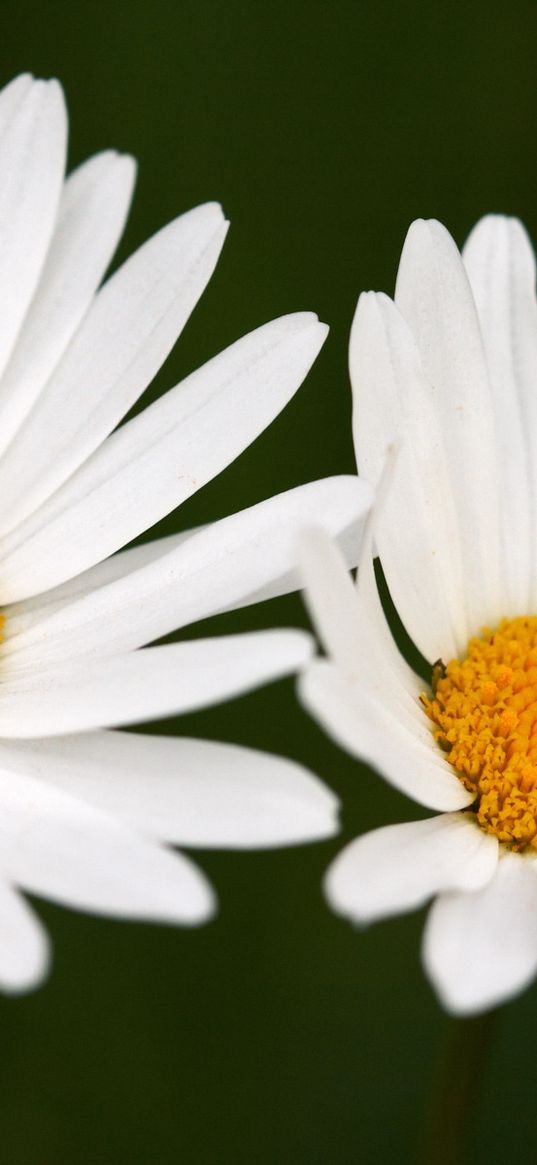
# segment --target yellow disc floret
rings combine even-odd
[[[420,698],[428,715],[435,725],[434,737],[466,787],[477,795],[474,806],[479,824],[512,849],[521,850],[529,846],[537,850],[537,617],[521,617],[511,620],[504,619],[494,632],[484,629],[482,636],[470,640],[466,659],[450,661],[445,667],[438,662],[433,670],[433,695]]]

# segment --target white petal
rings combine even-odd
[[[5,582],[4,599],[23,598],[64,581],[117,550],[159,520],[227,466],[263,431],[298,389],[323,344],[328,330],[311,313],[299,313],[269,323],[231,346],[116,432],[27,525],[36,534],[21,526],[15,535],[24,541],[11,553],[3,549],[2,577]]]
[[[17,102],[0,138],[0,372],[4,368],[36,286],[49,244],[55,220],[64,172],[67,128],[67,117],[61,88],[56,81],[46,82],[37,81],[27,88],[21,100]]]
[[[435,902],[429,915],[424,936],[423,956],[425,967],[446,1009],[456,1014],[465,1015],[486,1010],[506,1001],[529,984],[537,972],[537,879],[532,859],[509,853],[501,855],[495,877],[485,888],[474,893],[444,895]]]
[[[470,635],[475,634],[486,621],[497,622],[503,612],[504,596],[501,589],[498,478],[498,464],[492,398],[476,309],[461,258],[451,237],[440,223],[420,220],[411,226],[403,250],[398,274],[395,301],[415,337],[441,429],[450,466],[461,540]]]
[[[381,718],[388,714],[402,727],[410,731],[413,737],[425,743],[429,754],[432,750],[435,758],[438,750],[433,745],[430,728],[419,699],[424,685],[402,658],[387,626],[377,591],[370,545],[368,553],[366,534],[358,572],[358,587],[353,585],[339,554],[324,532],[319,530],[308,533],[303,547],[302,566],[306,584],[305,598],[320,636],[340,675],[345,677],[350,691],[356,690],[363,693],[366,702],[371,700],[378,706]]]
[[[453,770],[441,755],[431,735],[429,747],[419,736],[367,695],[358,682],[327,662],[321,661],[310,665],[299,680],[299,693],[305,704],[319,720],[340,746],[358,758],[376,767],[391,784],[428,808],[447,811],[463,808],[473,799],[454,774]],[[367,659],[359,660],[359,666],[367,667]]]
[[[168,645],[101,659],[65,664],[55,669],[11,674],[9,664],[5,660],[3,682],[0,689],[0,736],[27,737],[54,735],[153,719],[201,708],[243,693],[259,685],[295,672],[305,664],[311,653],[311,639],[303,632],[289,630],[260,632]]]
[[[83,317],[103,276],[123,229],[132,193],[135,171],[134,160],[109,151],[92,158],[73,173],[65,184],[59,208],[57,224],[38,287],[13,354],[0,383],[0,452],[3,452],[29,412]]]
[[[522,224],[516,219],[490,215],[480,221],[471,233],[462,254],[475,299],[484,343],[497,423],[499,459],[502,548],[502,563],[507,574],[506,585],[508,599],[503,614],[515,614],[534,609],[537,599],[537,558],[534,533],[537,523],[537,399],[535,391],[535,371],[537,367],[537,303],[535,293],[536,271],[532,247]]]
[[[0,770],[0,850],[2,867],[10,879],[30,892],[82,910],[131,918],[188,924],[204,922],[214,911],[214,899],[210,886],[201,871],[183,856],[169,852],[110,816],[41,781]]]
[[[0,90],[0,135],[3,135],[17,108],[27,94],[33,83],[33,75],[26,73],[16,77]]]
[[[439,891],[480,889],[493,877],[498,859],[498,843],[496,838],[483,832],[469,814],[451,813],[425,820],[385,827],[366,834],[350,843],[336,858],[327,871],[325,889],[328,900],[334,910],[356,922],[363,923],[416,909]]]
[[[359,657],[360,639],[357,633],[360,613],[357,594],[343,555],[322,528],[314,528],[304,532],[299,541],[301,567],[306,586],[304,598],[326,651],[341,665],[355,666]]]
[[[141,548],[118,557],[126,568],[123,577],[81,596],[77,601],[61,605],[55,614],[43,609],[43,618],[35,622],[38,610],[30,608],[30,625],[22,603],[15,612],[17,633],[3,645],[3,653],[16,655],[22,667],[40,667],[45,663],[88,654],[115,654],[158,638],[180,627],[214,614],[299,588],[300,576],[295,568],[297,532],[314,521],[323,524],[330,533],[343,536],[344,546],[359,549],[361,529],[371,501],[371,490],[352,476],[320,480],[294,489],[215,523],[170,548],[164,539],[160,555],[157,542],[146,565],[140,566]]]
[[[50,962],[50,949],[47,935],[39,920],[25,900],[18,892],[2,881],[0,885],[0,990],[13,995],[31,990],[40,984],[47,974]]]
[[[30,775],[105,811],[159,839],[191,846],[235,848],[270,847],[324,838],[336,833],[338,801],[328,788],[296,762],[238,746],[200,740],[116,732],[97,732],[0,745],[0,766],[14,773]]]
[[[154,377],[178,337],[213,272],[227,230],[220,207],[209,203],[176,219],[146,243],[111,277],[96,297],[70,347],[0,463],[0,529],[5,533],[15,528],[61,485],[102,442]]]
[[[140,570],[175,550],[204,527],[196,527],[177,534],[171,534],[164,538],[155,538],[155,542],[144,542],[140,545],[132,546],[109,558],[67,581],[42,593],[3,608],[6,620],[2,627],[2,642],[3,648],[9,639],[17,635],[17,649],[28,642],[28,632],[44,620],[70,607],[78,600],[102,587],[106,587]]]
[[[7,619],[2,628],[2,644],[15,636],[19,636],[18,645],[22,646],[27,640],[26,632],[45,619],[73,605],[77,600],[130,575],[170,553],[204,527],[198,527],[131,547],[106,559],[62,584],[3,609]]]
[[[360,675],[367,680],[367,689],[382,702],[391,701],[391,695],[406,693],[406,705],[410,697],[415,714],[418,705],[419,697],[423,690],[423,683],[406,661],[397,646],[387,622],[381,602],[376,580],[372,555],[364,553],[361,557],[356,582],[364,639],[367,632],[367,656],[376,660],[374,669],[361,670]],[[420,721],[423,717],[423,710],[419,704]],[[374,513],[372,526],[374,531]]]
[[[444,440],[422,370],[418,349],[407,324],[387,296],[369,293],[360,297],[351,333],[350,364],[353,393],[353,413],[355,448],[360,471],[377,486],[385,464],[387,447],[393,443],[399,451],[392,473],[393,479],[375,523],[375,539],[396,607],[411,637],[428,659],[451,658],[466,644],[468,636],[465,607],[464,577],[457,519]]]
[[[307,532],[303,541],[302,567],[306,583],[305,599],[324,646],[340,671],[348,676],[351,685],[357,683],[367,696],[381,703],[383,707],[430,745],[430,730],[425,720],[419,698],[423,685],[402,658],[387,626],[376,587],[371,549],[364,545],[358,571],[359,586],[354,585],[347,571],[344,559],[323,530]]]

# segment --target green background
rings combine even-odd
[[[357,294],[365,286],[391,291],[406,227],[416,216],[439,216],[461,243],[476,218],[490,209],[518,213],[537,238],[536,82],[537,8],[533,2],[460,4],[341,2],[114,0],[113,4],[6,0],[0,3],[0,81],[24,69],[62,78],[71,114],[70,164],[107,145],[131,151],[141,162],[137,195],[119,259],[175,214],[207,199],[220,199],[233,225],[217,273],[154,389],[161,391],[244,332],[286,310],[314,309],[333,329],[312,375],[282,416],[230,469],[157,530],[170,530],[218,517],[309,479],[353,469],[346,345]],[[0,1001],[0,1159],[10,1165],[290,1163],[412,1162],[431,1079],[449,1029],[418,964],[422,916],[396,920],[357,934],[330,914],[321,897],[321,874],[342,841],[329,843],[266,854],[201,853],[199,860],[218,888],[222,908],[216,923],[195,933],[102,921],[38,904],[55,941],[55,968],[48,986],[29,998]],[[165,730],[233,740],[296,756],[322,775],[344,799],[343,836],[415,815],[414,806],[337,750],[297,706],[290,681],[205,714],[169,721]],[[537,991],[535,986],[506,1010],[476,1111],[474,1162],[533,1156],[536,1070]],[[211,632],[305,622],[299,598],[290,598],[211,622]]]

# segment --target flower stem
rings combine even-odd
[[[442,1058],[433,1080],[433,1090],[423,1136],[419,1148],[418,1161],[425,1165],[463,1165],[471,1160],[468,1142],[486,1071],[488,1057],[501,1009],[497,1009],[476,1017],[451,1020]]]

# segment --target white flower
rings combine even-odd
[[[18,888],[82,909],[127,917],[193,924],[206,920],[214,910],[213,892],[199,869],[159,843],[236,847],[271,846],[326,836],[335,829],[336,801],[329,791],[298,765],[233,745],[115,732],[109,728],[210,705],[295,670],[309,656],[309,637],[297,631],[265,632],[136,649],[195,620],[295,588],[292,545],[298,529],[319,512],[332,532],[350,531],[368,504],[351,477],[314,482],[206,527],[116,553],[223,469],[270,423],[300,385],[324,340],[326,329],[309,313],[277,319],[234,344],[121,428],[116,427],[161,366],[212,274],[227,229],[219,205],[204,205],[168,224],[98,289],[122,231],[133,188],[134,162],[109,151],[92,158],[65,181],[66,115],[60,86],[21,76],[0,93],[0,602],[3,614],[0,684],[0,987],[14,991],[27,989],[43,978],[49,957],[46,935]]]
[[[329,658],[307,668],[302,684],[303,698],[341,745],[377,768],[396,787],[440,816],[381,829],[353,841],[335,860],[326,878],[326,893],[333,908],[359,924],[416,908],[435,897],[424,928],[423,964],[446,1007],[457,1014],[477,1012],[505,1000],[528,984],[537,972],[537,316],[534,254],[521,224],[513,219],[487,216],[473,230],[461,257],[447,231],[437,221],[413,223],[400,262],[394,303],[385,295],[367,294],[360,299],[352,331],[350,361],[354,398],[354,439],[360,472],[377,484],[391,443],[400,449],[374,521],[374,540],[392,597],[407,632],[434,669],[431,687],[418,678],[395,647],[380,605],[370,556],[365,556],[355,587],[333,547],[312,533],[304,553],[311,603]]]

